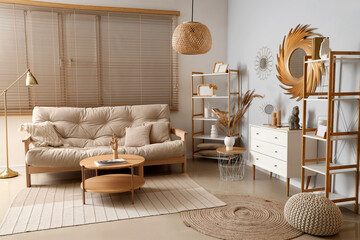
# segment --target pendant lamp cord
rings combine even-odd
[[[191,22],[193,22],[193,17],[194,5],[193,7],[194,3],[194,0],[192,0],[192,11]]]

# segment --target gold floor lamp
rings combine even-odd
[[[9,178],[18,176],[18,173],[14,171],[9,168],[8,149],[8,135],[7,116],[7,91],[12,87],[26,74],[27,74],[26,79],[26,85],[27,87],[34,86],[38,85],[38,82],[30,71],[30,69],[28,69],[18,78],[7,88],[0,94],[0,97],[4,95],[4,102],[5,120],[5,124],[6,144],[6,169],[0,173],[0,178]]]

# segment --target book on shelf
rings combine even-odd
[[[108,160],[103,160],[95,161],[95,165],[100,166],[107,166],[112,165],[123,164],[127,163],[126,160],[122,159],[110,159]]]

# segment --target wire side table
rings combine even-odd
[[[221,147],[216,149],[216,150],[218,154],[218,164],[220,175],[220,179],[222,180],[233,181],[238,181],[243,179],[244,177],[245,162],[243,158],[242,157],[242,153],[246,152],[246,149],[241,147],[233,147],[233,150],[226,150],[226,147]]]

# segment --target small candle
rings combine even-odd
[[[273,112],[272,115],[272,125],[275,126],[276,126],[277,122],[276,112]]]
[[[280,128],[281,124],[281,110],[279,110],[281,109],[277,110],[276,119],[277,117],[277,126],[279,126]]]

